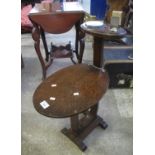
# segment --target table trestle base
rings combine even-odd
[[[92,112],[93,111],[88,112],[90,111],[84,113],[84,117],[80,119],[78,119],[78,117],[79,115],[72,116],[71,119],[71,128],[67,129],[67,128],[62,129],[61,132],[65,135],[73,142],[78,146],[80,150],[84,151],[88,148],[87,147],[84,143],[83,140],[88,136],[90,132],[98,126],[99,126],[104,129],[106,129],[108,127],[107,123],[99,116],[97,114],[96,116],[94,111]],[[94,108],[96,112],[97,109]]]

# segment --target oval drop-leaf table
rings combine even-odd
[[[71,128],[69,129],[63,128],[62,132],[69,138],[83,151],[88,147],[82,141],[96,126],[100,125],[104,130],[107,126],[106,122],[102,118],[97,115],[97,110],[99,101],[103,96],[108,88],[109,80],[107,73],[102,70],[86,64],[79,64],[71,66],[60,70],[53,74],[41,83],[36,90],[33,96],[33,103],[35,108],[39,113],[48,117],[60,118],[71,117]],[[80,119],[78,118],[79,114],[84,116]]]

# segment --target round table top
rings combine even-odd
[[[77,64],[60,70],[56,72],[49,77],[40,84],[36,90],[33,96],[33,103],[36,110],[41,114],[49,117],[53,117],[60,118],[69,117],[77,114],[83,112],[99,102],[99,101],[105,93],[107,89],[109,84],[109,80],[108,75],[107,73],[90,65],[84,64]]]
[[[124,37],[124,34],[125,36],[127,32],[126,31],[126,30],[120,27],[116,27],[118,28],[110,26],[110,24],[107,24],[103,23],[103,25],[99,26],[89,26],[88,27],[87,22],[83,22],[85,23],[81,24],[81,27],[84,32],[94,36],[97,37],[102,38],[106,40],[116,39],[120,39],[120,38]],[[98,22],[102,22],[100,21],[95,21]]]

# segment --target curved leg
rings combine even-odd
[[[48,48],[47,44],[44,30],[41,28],[40,29],[41,35],[44,47],[45,51],[46,58],[45,59],[47,63],[49,60],[49,55]]]
[[[34,47],[38,56],[39,60],[41,64],[43,77],[43,81],[46,77],[46,71],[51,64],[52,64],[53,61],[54,60],[49,57],[49,53],[47,58],[47,54],[46,56],[46,60],[48,60],[48,62],[45,62],[43,57],[41,53],[40,46],[40,33],[41,35],[40,30],[38,26],[38,25],[33,22],[32,22],[34,26],[32,32],[32,37],[34,41]]]
[[[76,23],[75,25],[76,33],[75,48],[76,57],[77,57],[79,63],[83,62],[82,61],[82,58],[85,45],[84,47],[84,40],[83,40],[85,36],[85,33],[81,30],[80,25],[81,23],[82,25],[84,18],[84,14],[82,19],[81,17],[81,20]],[[80,54],[79,51],[79,46],[78,45],[80,42]]]
[[[42,67],[43,77],[44,80],[46,77],[46,66],[42,55],[40,49],[40,33],[39,29],[36,24],[33,23],[34,26],[32,32],[32,37],[34,41],[34,46],[39,59]]]
[[[71,56],[71,62],[72,60],[73,64],[77,64],[76,63],[73,58],[73,56]]]
[[[71,51],[71,55],[72,54],[70,58],[72,59],[70,60],[74,63],[72,64],[76,64],[76,63],[73,58],[74,58],[74,55],[71,44],[71,41],[69,41],[69,49],[67,50]]]

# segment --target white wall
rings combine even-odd
[[[88,13],[90,13],[90,1],[92,0],[78,0],[82,3],[84,10]]]

